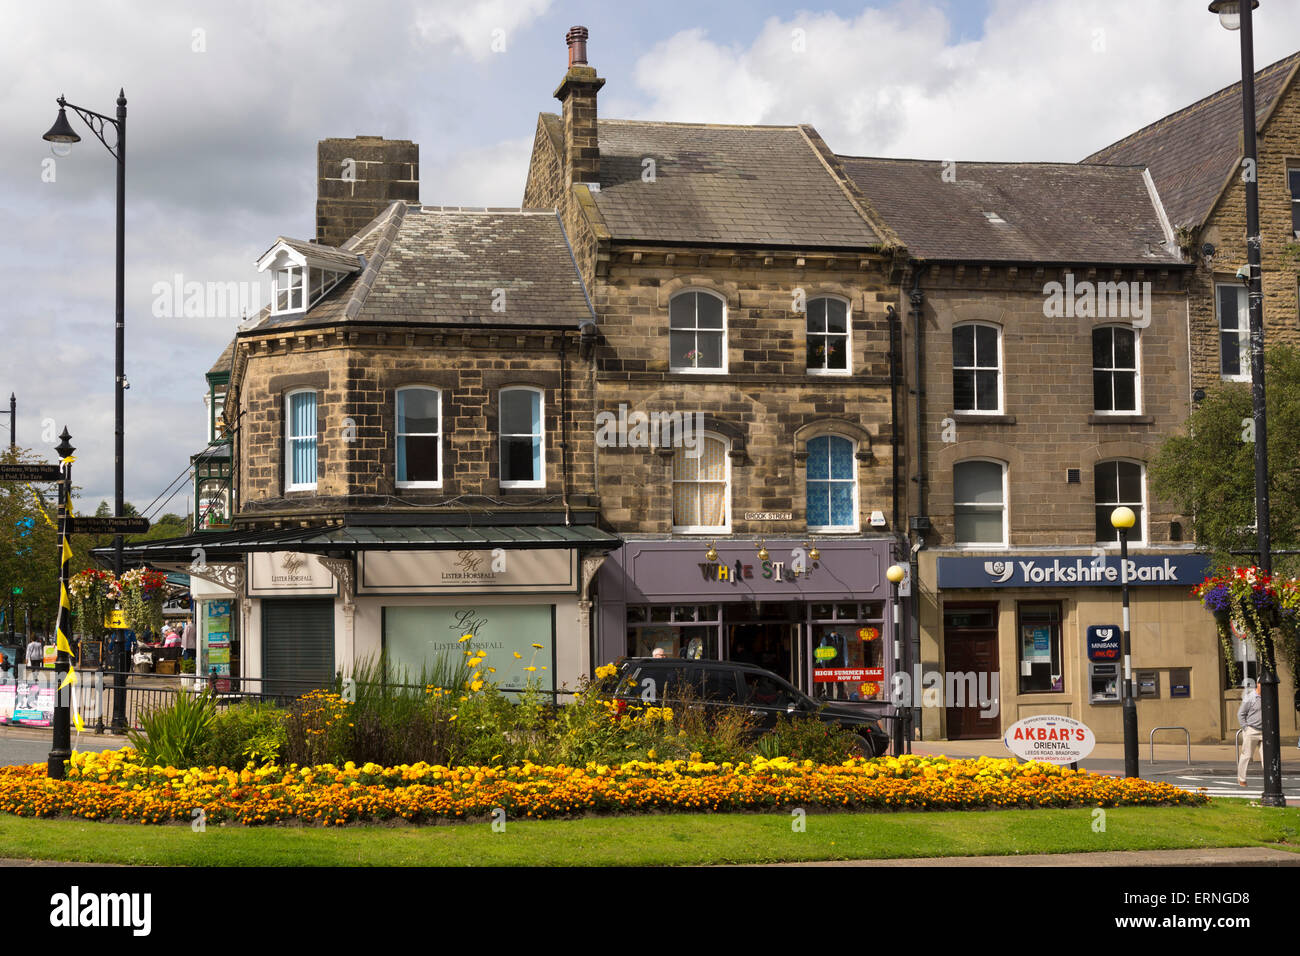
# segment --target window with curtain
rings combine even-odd
[[[396,393],[396,480],[399,487],[435,487],[441,484],[440,459],[441,421],[440,410],[440,392],[436,389],[420,387],[399,388]]]
[[[955,326],[952,333],[954,410],[970,412],[996,412],[1001,410],[999,375],[1000,368],[999,330],[993,326],[973,324]]]
[[[693,291],[678,294],[670,301],[670,370],[675,371],[726,371],[725,340],[725,313],[723,299],[710,293]]]
[[[1129,326],[1108,326],[1094,329],[1092,335],[1094,391],[1094,410],[1100,412],[1137,412],[1138,406],[1137,331]]]
[[[1137,520],[1129,533],[1129,545],[1143,543],[1143,467],[1139,463],[1121,460],[1099,462],[1094,469],[1094,484],[1097,542],[1119,544],[1119,533],[1111,523],[1111,513],[1117,507],[1126,506],[1133,510]]]
[[[316,393],[313,389],[289,393],[286,397],[286,490],[315,489],[317,480],[317,408]]]
[[[543,467],[544,458],[543,409],[541,391],[529,388],[511,388],[500,390],[500,416],[499,414],[501,487],[541,487],[545,485]]]
[[[857,530],[857,482],[854,442],[840,436],[821,436],[807,441],[807,523],[809,530]]]
[[[998,462],[977,460],[957,463],[954,467],[954,513],[956,542],[962,544],[983,544],[1002,545],[1006,543],[1006,513],[1004,483],[1005,466]]]
[[[687,448],[676,448],[673,460],[673,525],[676,530],[725,530],[729,525],[729,475],[728,444],[719,437],[705,435],[697,455],[693,456]]]
[[[849,359],[849,322],[848,305],[842,300],[824,297],[808,300],[806,319],[807,369],[812,374],[845,373],[850,372]]]

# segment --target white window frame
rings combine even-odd
[[[443,479],[444,441],[444,423],[442,407],[442,390],[437,387],[419,384],[398,387],[394,391],[394,434],[395,438],[394,453],[394,472],[395,486],[400,489],[437,489],[442,487]],[[437,478],[433,481],[404,481],[398,478],[398,457],[400,444],[405,437],[429,437],[431,434],[437,437]],[[402,421],[400,413],[399,397],[403,392],[424,391],[433,392],[437,397],[438,431],[434,433],[413,433],[401,431]]]
[[[504,489],[546,488],[546,414],[544,389],[531,386],[506,386],[499,389],[497,394],[498,428],[498,452],[499,486]],[[505,464],[504,441],[506,437],[517,438],[536,438],[539,444],[539,480],[506,480],[504,476]],[[539,433],[535,436],[521,433],[506,433],[503,427],[505,395],[511,392],[531,392],[538,396],[539,409],[538,422]]]
[[[1094,378],[1094,395],[1093,408],[1094,414],[1101,416],[1129,416],[1141,414],[1143,405],[1142,398],[1142,337],[1141,330],[1131,324],[1117,323],[1105,323],[1094,327],[1093,333],[1103,329],[1122,329],[1132,331],[1134,338],[1134,408],[1130,410],[1099,410],[1097,406]],[[1094,364],[1092,372],[1101,371],[1114,372],[1127,370],[1113,368],[1097,368]],[[1112,336],[1111,362],[1114,362],[1113,334]],[[1091,335],[1089,345],[1091,351]]]
[[[997,407],[993,409],[960,409],[955,406],[955,380],[957,371],[988,371],[990,367],[984,366],[958,367],[955,363],[955,351],[953,356],[952,367],[953,408],[954,412],[967,415],[1003,415],[1005,406],[1004,389],[1005,376],[1003,346],[1003,329],[994,323],[974,321],[958,322],[952,326],[952,332],[968,327],[982,327],[994,329],[996,335],[997,363]]]
[[[1112,510],[1121,506],[1131,506],[1137,504],[1140,509],[1141,518],[1130,531],[1128,543],[1130,547],[1147,547],[1149,518],[1147,479],[1147,468],[1144,462],[1133,459],[1118,457],[1100,459],[1094,462],[1094,524],[1097,507],[1108,507]],[[1117,462],[1135,465],[1139,468],[1141,501],[1137,502],[1121,502],[1111,503],[1098,501],[1095,470],[1099,466]],[[1097,541],[1096,545],[1101,548],[1120,550],[1117,532],[1115,541]]]
[[[1250,358],[1249,296],[1244,286],[1239,282],[1216,282],[1215,286],[1214,305],[1214,322],[1216,345],[1216,353],[1219,358],[1220,369],[1219,376],[1222,381],[1251,382]],[[1222,334],[1225,330],[1221,329],[1219,315],[1219,297],[1221,289],[1230,289],[1238,296],[1238,328],[1241,374],[1231,375],[1223,373]]]
[[[285,423],[284,484],[285,492],[316,490],[319,479],[319,403],[316,399],[317,389],[308,387],[293,389],[284,393],[283,403]],[[295,395],[309,393],[313,395],[314,401],[316,432],[314,436],[317,457],[316,480],[309,483],[294,483],[293,457],[294,443],[306,440],[306,436],[294,436],[293,431],[293,417],[291,411],[292,397]]]
[[[307,266],[288,260],[282,267],[275,270],[272,297],[272,314],[278,315],[305,311],[308,275]],[[289,294],[288,305],[285,309],[280,307],[280,299],[282,291]],[[296,289],[297,296],[292,295]]]
[[[675,486],[680,482],[672,476],[675,471],[676,456],[687,454],[688,450],[684,447],[675,447],[670,466],[670,507],[672,511],[672,532],[691,534],[730,534],[731,526],[730,518],[732,501],[731,486],[732,482],[731,443],[725,436],[711,432],[704,432],[700,447],[700,456],[702,460],[704,443],[710,440],[721,442],[723,447],[724,473],[723,524],[719,526],[677,525],[675,507],[676,501]],[[701,484],[706,482],[697,479],[695,481],[683,480],[679,483]]]
[[[830,294],[818,294],[805,301],[804,322],[805,357],[806,356],[808,339],[810,335],[822,335],[828,338],[841,335],[838,333],[819,333],[811,332],[808,327],[809,313],[808,307],[817,300],[837,301],[845,306],[845,330],[843,334],[845,353],[845,369],[817,368],[807,367],[807,374],[819,376],[847,376],[853,374],[854,367],[852,337],[852,310],[851,303],[846,297]]]
[[[669,303],[669,370],[673,373],[696,374],[726,374],[729,368],[728,339],[729,318],[727,301],[722,295],[712,290],[699,288],[685,288],[671,295]],[[720,302],[722,309],[721,343],[720,350],[721,366],[701,368],[692,366],[682,366],[674,364],[676,360],[671,345],[673,328],[672,323],[672,301],[684,296],[695,294],[711,296]],[[696,332],[697,344],[699,331],[714,333],[720,331],[713,329],[701,330],[698,324],[698,309],[696,309],[695,326],[690,330]],[[687,331],[685,328],[677,331]]]
[[[1006,549],[1009,545],[1010,510],[1009,508],[1009,464],[997,459],[976,457],[961,460],[953,463],[953,528],[954,546],[973,549]],[[1002,540],[998,542],[967,542],[957,539],[957,509],[959,505],[963,507],[981,507],[972,502],[958,502],[956,496],[956,469],[961,465],[979,462],[993,463],[1000,467],[1002,478]]]
[[[819,526],[807,522],[809,487],[813,481],[824,481],[820,479],[811,479],[808,475],[805,459],[805,515],[806,529],[810,532],[834,534],[839,533],[854,533],[860,530],[859,474],[857,454],[858,442],[845,436],[827,432],[809,437],[805,445],[822,438],[842,440],[849,443],[850,448],[853,476],[849,482],[844,479],[826,479],[826,483],[851,483],[853,488],[852,500],[853,510],[851,523],[847,525],[831,525]]]

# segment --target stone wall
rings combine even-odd
[[[337,247],[360,230],[395,200],[419,203],[419,145],[407,140],[386,140],[381,137],[360,136],[350,139],[333,138],[319,141],[317,163],[316,242]]]

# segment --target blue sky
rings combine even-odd
[[[19,444],[42,447],[43,424],[68,425],[79,449],[78,476],[90,505],[112,494],[113,162],[91,135],[57,163],[55,182],[41,179],[50,148],[39,138],[54,120],[56,96],[108,113],[120,85],[130,98],[127,290],[127,498],[147,504],[203,444],[203,374],[234,332],[237,318],[153,316],[154,285],[180,273],[187,281],[260,281],[252,263],[279,235],[314,236],[315,142],[324,137],[372,134],[416,140],[422,149],[421,199],[429,204],[518,205],[537,114],[558,108],[551,95],[565,70],[565,30],[580,22],[591,30],[590,61],[607,81],[599,99],[602,116],[733,123],[811,122],[839,153],[933,158],[1075,161],[1104,145],[1239,78],[1235,36],[1222,30],[1200,0],[950,0],[818,4],[803,8],[766,3],[552,3],[547,0],[315,0],[293,5],[236,0],[166,3],[159,0],[69,0],[59,4],[24,4],[9,11],[0,46],[8,80],[0,90],[0,214],[8,225],[0,272],[8,293],[0,308],[6,346],[0,353],[0,396],[19,395]],[[1300,4],[1266,0],[1258,13],[1257,63],[1262,65],[1300,49]],[[791,52],[795,30],[806,33],[806,50]],[[505,50],[491,50],[498,30]],[[169,509],[185,511],[183,495]]]

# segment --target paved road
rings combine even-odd
[[[45,763],[52,745],[52,732],[47,728],[18,728],[2,727],[0,731],[0,766],[20,764]],[[128,744],[125,738],[106,735],[72,733],[72,745],[74,750],[89,751],[99,751],[118,748]]]

